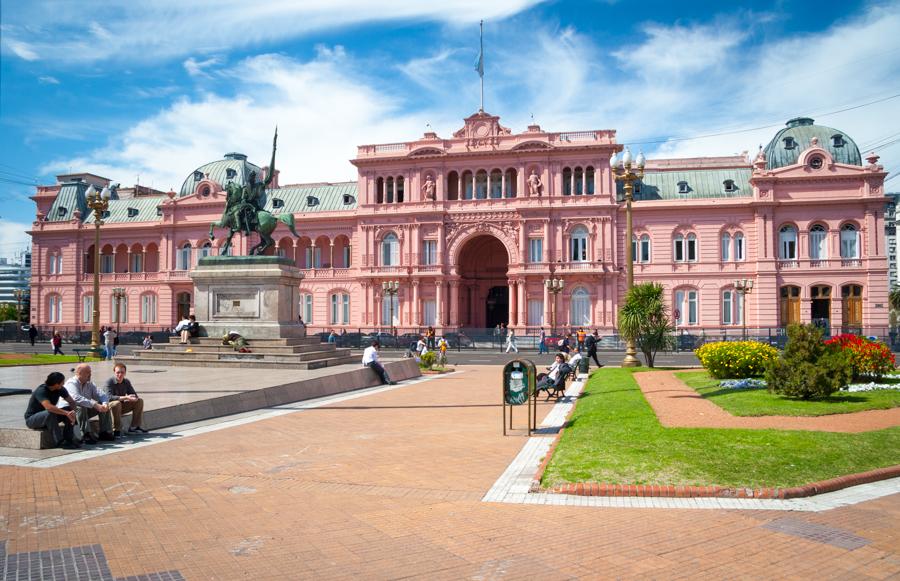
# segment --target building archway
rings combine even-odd
[[[503,243],[492,235],[485,234],[476,236],[466,241],[460,251],[457,264],[457,271],[460,277],[458,304],[450,307],[456,308],[459,315],[459,325],[463,327],[478,328],[494,327],[498,324],[509,324],[509,303],[510,299],[508,281],[509,255]]]

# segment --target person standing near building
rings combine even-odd
[[[540,329],[539,346],[539,351],[538,353],[539,355],[550,352],[549,351],[546,344],[546,331],[542,326]]]
[[[115,330],[110,326],[103,334],[104,341],[106,352],[106,360],[112,360],[115,355],[115,341],[117,337]]]
[[[433,326],[429,326],[425,333],[427,345],[429,350],[435,350],[435,340],[436,334],[435,330]]]
[[[506,340],[506,348],[505,352],[508,353],[512,350],[518,353],[518,349],[514,330],[512,328],[508,328]]]
[[[35,341],[38,335],[38,331],[35,325],[31,325],[29,328],[28,333],[31,345],[31,346],[35,346]]]
[[[576,334],[578,350],[582,352],[585,348],[586,333],[583,327],[578,329]]]

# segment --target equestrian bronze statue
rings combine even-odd
[[[271,236],[279,221],[285,224],[296,238],[300,235],[296,232],[293,214],[285,213],[274,215],[262,207],[266,189],[271,183],[275,174],[275,160],[277,140],[277,129],[276,127],[271,161],[266,179],[258,182],[256,171],[250,171],[248,176],[245,169],[246,183],[242,186],[233,182],[226,185],[226,206],[220,220],[211,224],[209,232],[210,241],[214,239],[214,228],[224,228],[230,231],[219,255],[226,255],[231,247],[233,235],[241,231],[245,237],[254,232],[258,233],[261,241],[250,249],[249,255],[261,255],[276,243]]]

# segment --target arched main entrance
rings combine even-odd
[[[509,324],[509,291],[507,274],[509,262],[508,253],[501,241],[492,235],[480,235],[466,242],[460,251],[457,270],[461,278],[457,306],[460,326],[481,328],[494,327],[498,324]]]

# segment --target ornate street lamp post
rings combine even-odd
[[[643,177],[645,161],[643,153],[639,153],[633,167],[631,150],[626,148],[620,162],[618,162],[614,154],[611,160],[611,168],[615,180],[622,182],[624,187],[624,197],[626,205],[626,230],[624,243],[627,272],[627,278],[626,295],[633,287],[633,265],[634,261],[632,240],[633,236],[632,206],[634,187],[634,182],[639,181]],[[626,345],[626,354],[622,363],[622,367],[636,367],[641,365],[640,361],[636,356],[636,348],[634,338],[628,338]]]
[[[545,280],[545,284],[547,291],[553,296],[551,314],[551,335],[555,336],[556,315],[557,307],[557,295],[564,289],[564,283],[563,279],[550,278],[550,279]]]
[[[124,288],[118,287],[112,289],[112,295],[115,299],[116,311],[116,325],[117,323],[116,333],[118,336],[122,315],[121,304],[121,300],[126,296],[126,292]]]
[[[86,194],[86,202],[88,207],[94,214],[95,228],[93,298],[91,344],[90,352],[98,358],[100,353],[99,326],[99,293],[100,271],[100,228],[104,212],[109,208],[110,190],[105,186],[98,196],[96,188],[91,184]]]
[[[735,290],[740,296],[741,304],[742,336],[743,340],[746,340],[747,336],[746,331],[746,320],[747,314],[745,297],[752,292],[753,284],[753,279],[738,279],[734,281]]]
[[[393,316],[394,312],[393,308],[394,302],[394,297],[398,294],[400,286],[400,282],[395,280],[393,281],[384,281],[382,285],[383,292],[388,298],[389,304],[390,332],[391,336],[394,336],[394,327]]]

